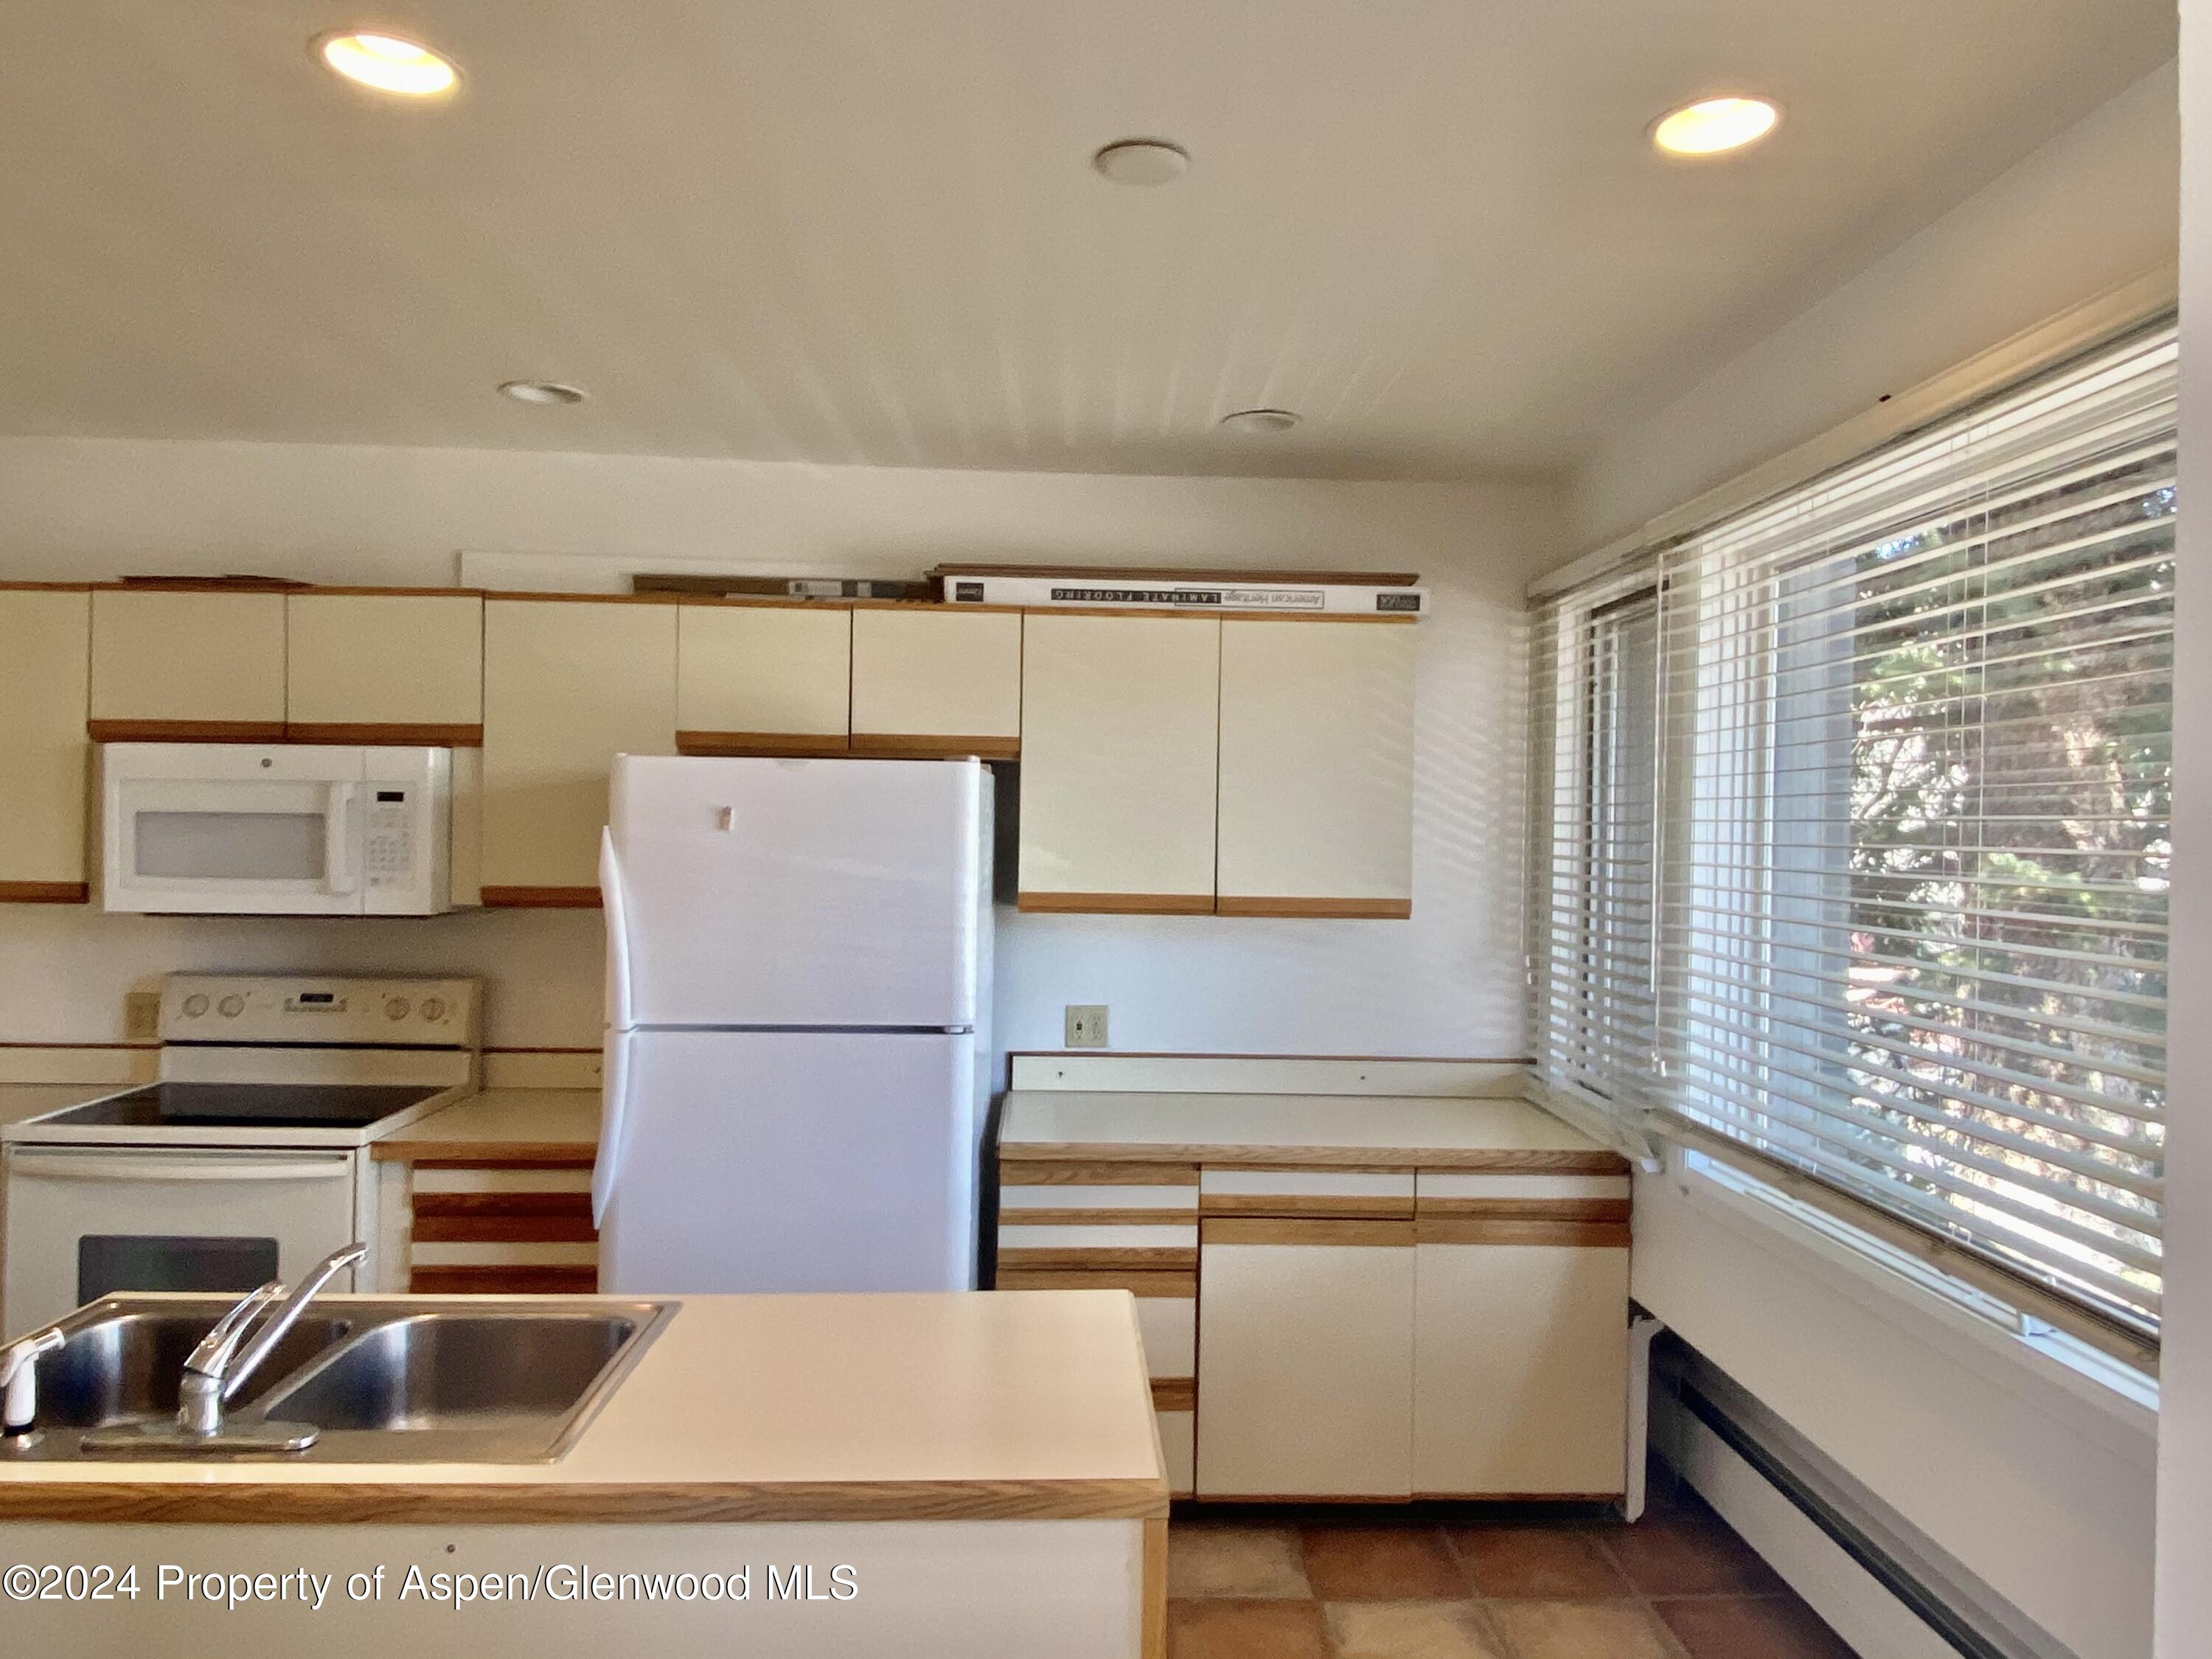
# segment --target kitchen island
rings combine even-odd
[[[1117,1291],[688,1297],[560,1462],[502,1465],[0,1461],[0,1568],[62,1568],[53,1599],[10,1597],[3,1623],[27,1650],[52,1655],[390,1653],[397,1647],[557,1656],[639,1650],[821,1655],[885,1652],[1126,1657],[1155,1650],[1160,1638],[1167,1492],[1130,1297]],[[135,1595],[87,1601],[100,1570],[135,1568]]]

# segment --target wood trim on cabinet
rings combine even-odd
[[[1631,1244],[1631,1228],[1626,1222],[1443,1218],[1416,1219],[1415,1226],[1421,1243],[1553,1246],[1604,1249],[1628,1249]]]
[[[140,719],[89,719],[87,724],[88,740],[98,743],[149,742],[234,742],[277,744],[285,741],[285,726],[283,721],[143,720]]]
[[[1017,908],[1028,913],[1212,915],[1215,902],[1212,894],[1127,894],[1079,892],[1042,892],[1023,890],[1018,894]]]
[[[1150,1517],[1142,1522],[1140,1583],[1141,1620],[1140,1659],[1167,1659],[1168,1566],[1168,1521]]]
[[[1200,1237],[1202,1245],[1353,1246],[1411,1247],[1416,1243],[1415,1224],[1410,1220],[1308,1219],[1299,1218],[1213,1218],[1200,1222]]]
[[[587,1212],[582,1215],[544,1213],[498,1214],[474,1213],[425,1214],[418,1203],[413,1219],[410,1236],[414,1243],[548,1243],[597,1242],[598,1233]]]
[[[858,601],[845,596],[811,597],[786,594],[738,594],[696,592],[677,589],[647,591],[668,595],[684,605],[703,607],[801,609],[818,611],[851,611]],[[890,603],[920,603],[914,601],[901,601]]]
[[[1141,1225],[1170,1224],[1188,1227],[1198,1212],[1192,1208],[1103,1207],[1047,1209],[1020,1206],[1009,1208],[1002,1206],[998,1215],[1000,1228],[1044,1225]]]
[[[1294,897],[1279,897],[1219,895],[1215,901],[1214,912],[1222,916],[1393,920],[1410,919],[1411,899]]]
[[[0,903],[36,903],[56,904],[84,903],[89,901],[89,884],[84,881],[0,881]]]
[[[481,748],[484,731],[481,724],[459,724],[374,722],[286,722],[285,741],[301,744]]]
[[[480,888],[480,904],[485,908],[599,908],[604,901],[598,887],[485,884]]]
[[[1418,1491],[1412,1494],[1411,1502],[1437,1501],[1508,1503],[1516,1504],[1564,1503],[1595,1504],[1616,1502],[1625,1494],[1619,1489],[1604,1492],[1497,1492]]]
[[[1202,1217],[1234,1216],[1285,1218],[1320,1217],[1411,1219],[1415,1214],[1415,1200],[1412,1194],[1285,1194],[1211,1193],[1201,1195],[1198,1211]]]
[[[486,604],[508,602],[675,605],[682,601],[683,596],[672,592],[609,592],[523,590],[482,590]]]
[[[1089,568],[1056,564],[963,562],[938,564],[923,574],[933,580],[954,576],[1045,579],[1055,578],[1108,583],[1129,580],[1164,580],[1209,585],[1217,584],[1382,586],[1408,586],[1419,585],[1416,573],[1266,569],[1237,569],[1134,566]]]
[[[1021,746],[1019,736],[943,736],[854,732],[850,738],[850,752],[856,756],[874,757],[1015,759],[1019,757]]]
[[[1540,1221],[1627,1223],[1632,1218],[1632,1198],[1530,1199],[1422,1196],[1417,1200],[1416,1218],[1422,1220],[1446,1218],[1505,1221]]]
[[[674,736],[678,754],[700,757],[842,757],[850,753],[849,738],[844,734],[825,733],[812,734],[694,730],[678,730]]]
[[[547,1191],[514,1191],[471,1193],[417,1192],[411,1195],[412,1213],[418,1222],[425,1217],[447,1218],[590,1218],[591,1196],[588,1192]]]
[[[599,1273],[597,1266],[515,1265],[415,1266],[410,1269],[410,1294],[596,1294]]]
[[[1000,1248],[997,1258],[1002,1270],[1058,1268],[1108,1270],[1188,1269],[1197,1267],[1198,1251],[1194,1246],[1095,1246],[1091,1247],[1040,1247]],[[1188,1226],[1188,1217],[1177,1218]]]
[[[1140,1298],[1194,1299],[1199,1286],[1195,1271],[1058,1269],[1007,1269],[1001,1264],[994,1288],[998,1291],[1122,1289]]]
[[[1194,1377],[1154,1378],[1150,1381],[1153,1409],[1162,1412],[1184,1412],[1195,1410],[1196,1401],[1196,1385]]]
[[[1198,1187],[1200,1174],[1195,1164],[1170,1165],[1153,1164],[1103,1163],[1051,1164],[1012,1162],[1002,1164],[999,1177],[1002,1185],[1142,1185]]]
[[[483,1142],[408,1140],[404,1135],[371,1146],[371,1157],[379,1161],[405,1162],[425,1170],[505,1170],[512,1168],[589,1170],[596,1165],[596,1143],[486,1141]]]
[[[1337,1147],[1193,1143],[1003,1142],[999,1152],[1003,1164],[1030,1160],[1058,1164],[1116,1161],[1184,1165],[1194,1163],[1235,1168],[1284,1166],[1305,1169],[1423,1170],[1462,1172],[1626,1175],[1630,1166],[1619,1154],[1601,1148],[1508,1149],[1454,1147]]]

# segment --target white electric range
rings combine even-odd
[[[378,1285],[377,1181],[368,1149],[375,1140],[474,1091],[479,1079],[479,987],[474,980],[172,975],[161,985],[159,1081],[0,1128],[0,1175],[5,1198],[4,1296],[0,1296],[0,1330],[32,1329],[109,1292],[131,1291],[246,1291],[273,1279],[290,1280],[331,1251],[358,1239],[371,1245],[354,1286]]]

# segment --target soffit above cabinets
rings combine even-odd
[[[289,0],[179,9],[169,0],[14,7],[0,63],[0,433],[362,442],[1046,470],[1452,478],[1563,466],[1626,392],[1744,344],[1783,297],[1851,271],[2172,53],[2171,3],[2023,6],[2013,0],[1545,3],[1135,1],[1111,8],[1004,0],[713,6],[678,0],[418,0],[393,15],[461,66],[459,94],[424,106],[380,100],[321,71],[306,42],[356,16]],[[1776,136],[1732,161],[1671,165],[1651,153],[1644,129],[1662,109],[1719,87],[1760,90],[1786,107]],[[1193,157],[1187,176],[1155,190],[1115,187],[1089,166],[1101,143],[1170,137]],[[574,407],[527,407],[494,392],[513,379],[573,380],[592,395]],[[1300,411],[1294,430],[1239,435],[1217,419],[1254,405]]]

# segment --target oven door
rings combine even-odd
[[[118,780],[107,793],[104,837],[103,902],[107,910],[182,913],[348,914],[362,909],[357,785],[350,782],[289,781],[188,781],[143,778]]]
[[[5,1300],[0,1300],[0,1329],[14,1334],[39,1327],[112,1291],[185,1291],[243,1293],[274,1278],[292,1281],[321,1258],[353,1241],[356,1158],[353,1152],[276,1152],[157,1149],[11,1146],[5,1149]]]

